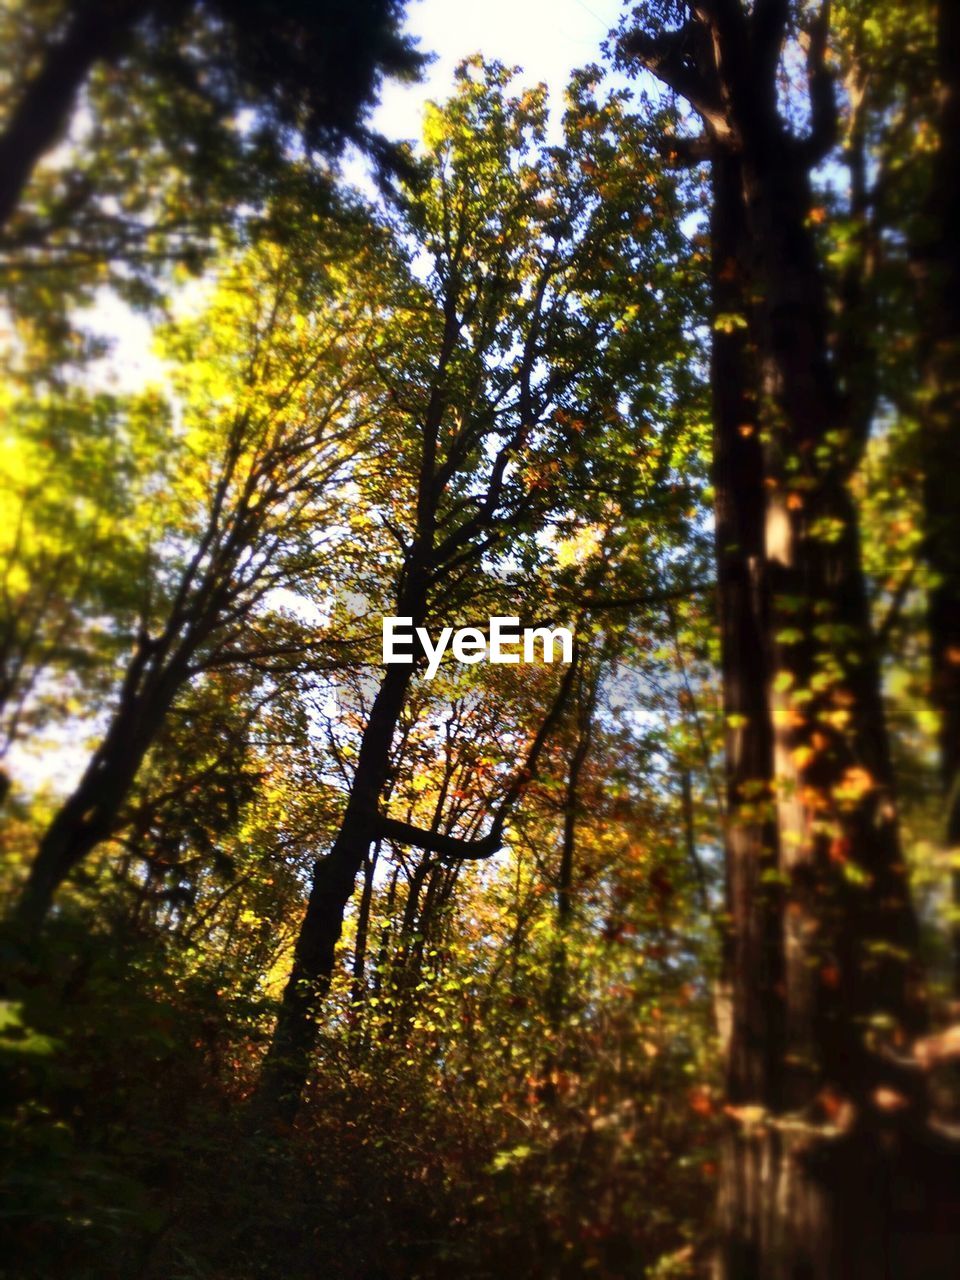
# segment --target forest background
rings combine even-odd
[[[4,1176],[2,1276],[125,1277],[730,1276],[952,1276],[960,1259],[956,1003],[960,941],[960,454],[957,437],[960,306],[960,26],[952,4],[775,1],[488,7],[475,39],[457,5],[285,0],[6,0],[0,11],[0,273],[4,283],[0,469],[0,740],[2,744]],[[569,665],[442,665],[437,677],[379,661],[384,614],[439,630],[506,615],[576,631]]]

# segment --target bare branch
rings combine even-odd
[[[412,824],[384,816],[377,818],[376,833],[381,838],[420,848],[428,852],[436,853],[445,858],[460,860],[481,860],[489,857],[502,846],[501,829],[496,824],[487,836],[472,841],[417,827]]]
[[[553,702],[534,736],[522,765],[513,775],[496,810],[491,828],[487,836],[470,840],[425,829],[379,814],[375,824],[375,835],[400,843],[410,844],[452,861],[481,860],[490,857],[502,847],[502,833],[512,808],[535,775],[539,758],[550,735],[563,713],[579,669],[581,653],[579,646],[575,643],[573,659],[567,666]]]

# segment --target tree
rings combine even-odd
[[[380,354],[381,375],[394,410],[381,424],[396,442],[389,464],[389,490],[375,473],[369,507],[391,512],[384,522],[401,552],[389,567],[388,610],[419,625],[470,608],[483,565],[497,566],[519,587],[510,559],[532,568],[539,555],[537,537],[569,500],[559,481],[563,458],[597,480],[610,479],[601,448],[588,456],[587,444],[604,422],[620,425],[620,398],[660,382],[669,397],[666,369],[683,354],[683,337],[672,311],[658,312],[655,290],[640,283],[671,270],[678,249],[662,217],[671,185],[651,173],[650,216],[626,209],[622,174],[602,171],[603,159],[617,160],[628,136],[642,146],[643,128],[616,96],[602,107],[593,99],[589,74],[573,85],[564,150],[546,148],[543,87],[509,99],[506,69],[475,61],[460,68],[458,96],[426,121],[426,179],[409,197],[406,232],[432,265],[423,286],[411,280],[393,308],[405,325],[389,329]],[[368,711],[337,836],[315,867],[309,899],[264,1076],[262,1097],[267,1105],[294,1111],[309,1070],[318,1013],[329,990],[346,907],[373,841],[392,839],[453,860],[489,857],[500,847],[509,810],[527,784],[566,693],[569,671],[491,816],[487,834],[470,840],[417,828],[383,813],[392,743],[416,674],[414,665],[388,666]],[[610,288],[614,278],[631,291],[635,316],[646,316],[652,329],[636,345],[628,339]]]
[[[635,11],[639,25],[621,37],[622,56],[645,67],[692,107],[704,128],[700,139],[679,141],[676,149],[710,158],[713,174],[715,464],[731,815],[728,843],[734,1011],[727,1086],[732,1118],[721,1188],[723,1273],[733,1276],[871,1275],[884,1265],[887,1222],[878,1222],[874,1195],[893,1196],[893,1167],[911,1162],[908,1134],[921,1135],[925,1104],[916,1074],[897,1061],[896,1049],[924,1027],[925,1011],[915,963],[917,934],[900,844],[879,677],[849,482],[862,454],[869,419],[856,411],[854,369],[835,362],[811,175],[836,140],[837,116],[827,55],[829,12],[763,0],[751,6],[713,1],[691,7],[677,28],[651,7]],[[782,91],[781,72],[796,73],[798,40],[805,50],[806,105]],[[892,1097],[900,1109],[893,1119],[883,1108]],[[880,1156],[892,1139],[897,1155]]]
[[[938,143],[924,216],[914,238],[915,261],[921,276],[919,353],[924,385],[920,396],[925,522],[924,554],[934,576],[928,603],[933,704],[939,714],[939,742],[943,815],[942,837],[952,854],[960,844],[960,557],[955,495],[960,477],[960,381],[957,374],[960,347],[960,241],[956,231],[960,214],[960,179],[958,173],[960,122],[960,23],[955,6],[945,2],[936,6],[936,47],[939,96]],[[954,987],[960,992],[960,921],[954,921]],[[960,908],[960,868],[953,868],[954,906]]]
[[[186,160],[224,179],[222,159],[237,150],[230,134],[238,113],[249,111],[256,114],[255,139],[281,154],[294,139],[309,153],[334,154],[349,140],[383,156],[385,146],[364,127],[363,118],[375,100],[382,75],[413,76],[424,62],[398,30],[403,8],[394,0],[368,0],[354,4],[331,0],[319,6],[296,0],[280,5],[251,0],[227,4],[179,0],[47,0],[37,7],[14,2],[5,16],[17,74],[8,90],[9,105],[0,136],[0,228],[10,220],[39,161],[65,134],[85,88],[95,71],[127,64],[139,75],[158,75],[167,94],[194,97],[194,156]],[[176,129],[191,121],[163,114],[163,96],[154,101],[164,146],[182,155]],[[246,158],[256,158],[256,143]],[[67,208],[82,192],[75,190]]]
[[[42,835],[15,913],[28,932],[39,928],[62,881],[98,844],[113,833],[131,787],[172,706],[194,679],[213,668],[286,661],[325,646],[308,637],[303,622],[270,606],[271,595],[292,583],[310,584],[331,552],[326,527],[332,500],[362,442],[372,408],[362,393],[373,371],[367,353],[376,320],[375,270],[362,271],[361,261],[379,257],[379,237],[368,233],[361,247],[348,220],[345,234],[320,247],[300,241],[297,257],[268,243],[227,264],[212,304],[199,322],[182,324],[169,335],[170,351],[180,358],[179,406],[182,424],[165,454],[139,460],[152,466],[141,482],[144,499],[140,551],[145,570],[116,616],[122,674],[111,687],[106,727],[79,781]],[[356,288],[348,288],[344,271],[355,270]]]

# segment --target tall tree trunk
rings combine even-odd
[[[131,663],[116,711],[105,736],[75,788],[55,814],[40,841],[29,875],[12,914],[17,927],[28,936],[35,934],[47,916],[57,890],[85,857],[114,831],[125,802],[142,763],[187,675],[188,655],[183,651],[168,662],[145,672],[153,660],[147,647],[142,646]]]
[[[743,191],[758,306],[754,312],[765,418],[765,549],[771,601],[767,646],[771,655],[769,692],[783,909],[783,1038],[778,1076],[752,1100],[766,1113],[757,1126],[747,1119],[734,1137],[727,1192],[735,1207],[727,1237],[726,1274],[739,1277],[876,1276],[890,1264],[898,1169],[907,1166],[923,1104],[917,1078],[894,1063],[894,1057],[925,1024],[917,967],[917,932],[899,838],[881,688],[861,559],[857,516],[847,483],[864,444],[839,392],[829,356],[827,303],[809,217],[813,205],[807,162],[760,113],[740,126]],[[903,1109],[898,1124],[891,1123],[884,1099]],[[830,1130],[836,1117],[843,1117],[841,1136]]]
[[[781,904],[778,884],[779,840],[773,802],[773,730],[770,704],[770,584],[766,565],[764,461],[756,393],[756,364],[749,334],[748,281],[744,266],[746,240],[738,159],[720,153],[713,164],[711,230],[714,333],[711,355],[714,443],[715,529],[726,742],[727,829],[726,834],[727,899],[730,922],[725,949],[725,977],[731,988],[733,1014],[726,1091],[735,1104],[757,1096],[779,1098],[783,1050]]]
[[[366,858],[363,868],[363,884],[357,916],[356,934],[352,970],[351,1004],[358,1018],[366,991],[366,961],[373,893],[374,876],[380,850],[379,840],[372,853]]]
[[[569,1042],[564,1039],[564,1026],[570,1012],[569,932],[573,914],[573,882],[576,857],[578,821],[580,813],[580,779],[590,748],[590,725],[584,724],[581,717],[569,762],[563,801],[563,821],[556,889],[555,934],[550,961],[548,986],[546,996],[546,1012],[551,1035],[543,1062],[542,1079],[538,1092],[541,1102],[548,1104],[557,1099],[560,1072],[570,1069],[572,1056]]]
[[[892,774],[861,559],[857,517],[846,482],[861,445],[852,435],[827,357],[827,312],[812,238],[804,220],[812,205],[805,169],[764,148],[740,156],[746,224],[754,251],[750,263],[759,301],[754,324],[765,401],[763,483],[762,511],[768,608],[763,647],[779,858],[775,880],[782,974],[774,988],[760,986],[777,968],[750,969],[742,931],[754,912],[735,906],[741,892],[772,923],[756,899],[774,901],[760,874],[748,889],[734,887],[735,1021],[729,1088],[738,1126],[728,1137],[722,1193],[725,1274],[731,1277],[866,1276],[884,1274],[897,1165],[907,1157],[902,1139],[889,1135],[900,1155],[883,1144],[877,1098],[894,1097],[910,1113],[921,1105],[908,1076],[892,1066],[893,1051],[923,1027],[923,1012],[914,975],[917,936],[897,829]],[[760,1053],[752,1079],[736,1023],[761,1007]],[[835,1116],[850,1117],[850,1132],[839,1137],[828,1130]],[[885,1046],[869,1028],[886,1025],[893,1030]]]
[[[346,907],[376,831],[376,819],[389,768],[392,743],[414,667],[396,664],[388,666],[363,733],[354,776],[340,828],[328,854],[315,864],[308,904],[295,947],[293,965],[282,998],[278,1019],[262,1073],[259,1092],[261,1107],[282,1117],[295,1114],[308,1073],[316,1036],[316,1017],[331,982]],[[415,614],[407,610],[419,626],[423,618],[423,594]]]
[[[382,1034],[384,1040],[399,1040],[405,1033],[412,1015],[412,1004],[419,979],[419,958],[422,953],[424,932],[429,928],[432,883],[437,864],[432,854],[424,851],[408,881],[405,904],[396,936],[390,967],[391,989],[391,1014]],[[426,885],[425,902],[420,898]],[[439,809],[435,817],[440,818]]]
[[[561,1033],[567,1010],[569,981],[568,962],[569,931],[573,912],[573,880],[577,841],[577,829],[580,812],[580,788],[583,769],[588,758],[592,742],[593,719],[599,687],[600,671],[590,673],[590,685],[585,687],[581,654],[579,648],[575,656],[578,668],[576,719],[576,734],[567,767],[567,777],[563,800],[563,823],[556,889],[555,940],[547,999],[548,1019],[555,1038]],[[547,1065],[546,1075],[561,1063],[555,1052]]]
[[[960,230],[960,6],[943,2],[938,8],[939,143],[926,222],[927,240],[918,247],[917,260],[923,266],[920,296],[921,349],[924,366],[924,382],[921,406],[925,520],[924,554],[934,578],[929,594],[928,621],[930,640],[932,701],[940,716],[939,747],[943,800],[943,839],[954,857],[960,856],[960,500]],[[960,998],[960,918],[952,929],[954,993]],[[960,869],[953,871],[953,903],[960,914]]]
[[[548,991],[548,1018],[554,1036],[558,1036],[563,1026],[568,1000],[569,975],[568,970],[568,936],[573,904],[573,874],[576,850],[577,822],[579,810],[579,778],[587,751],[587,742],[581,738],[577,743],[570,763],[564,798],[563,823],[556,893],[555,938],[550,971],[550,983]],[[558,1063],[555,1053],[547,1065],[554,1068]]]
[[[786,959],[788,1050],[804,1055],[817,1048],[818,1068],[857,1098],[874,1083],[877,1059],[864,1043],[863,1021],[882,1013],[893,1018],[902,1031],[917,1031],[924,1021],[911,970],[917,935],[899,839],[879,673],[861,559],[857,516],[847,482],[863,445],[849,426],[828,355],[827,307],[815,245],[808,221],[812,200],[806,165],[763,137],[743,155],[744,189],[759,299],[757,332],[769,425],[766,455],[766,551],[774,606],[771,614],[774,686],[771,690],[781,856],[789,902],[800,909],[787,912]],[[807,1071],[791,1072],[793,1101],[800,1104],[810,1095]],[[819,938],[812,946],[804,931],[816,917]]]
[[[95,64],[117,56],[128,38],[135,19],[143,13],[145,7],[123,0],[113,3],[91,0],[73,4],[66,27],[60,39],[51,45],[38,72],[27,84],[0,136],[0,230],[4,227],[16,210],[26,185],[39,161],[60,139],[67,129],[82,88]]]
[[[764,459],[757,393],[757,366],[750,331],[749,279],[745,267],[747,239],[739,158],[719,152],[713,160],[711,216],[713,332],[711,364],[715,530],[726,743],[726,886],[729,923],[724,942],[722,985],[730,992],[731,1021],[727,1049],[726,1094],[731,1108],[757,1106],[778,1112],[782,1104],[785,1039],[783,925],[778,824],[776,820],[770,636],[770,583],[766,557]],[[724,1136],[718,1213],[726,1277],[759,1275],[758,1240],[777,1231],[764,1191],[761,1162],[768,1156],[762,1145],[734,1126]]]
[[[731,400],[743,399],[744,381],[723,371],[737,366],[720,313],[715,329],[714,386],[717,420],[718,551],[727,709],[731,816],[728,843],[734,1021],[728,1076],[730,1125],[721,1169],[719,1274],[729,1280],[793,1280],[887,1275],[898,1182],[912,1165],[924,1105],[915,1074],[896,1057],[924,1024],[923,997],[915,974],[917,933],[899,840],[881,692],[849,479],[863,449],[862,422],[841,396],[829,352],[829,314],[812,222],[811,168],[830,147],[836,123],[825,58],[827,6],[809,34],[812,134],[799,140],[779,115],[778,77],[792,9],[778,0],[703,0],[681,32],[631,33],[623,47],[694,104],[703,121],[719,207],[714,209],[715,303],[724,299],[725,251],[748,290],[761,410],[738,425]]]

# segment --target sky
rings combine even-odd
[[[419,39],[420,50],[437,55],[423,85],[407,86],[394,83],[384,86],[381,105],[372,119],[376,128],[395,139],[418,138],[423,104],[430,99],[443,99],[452,86],[454,68],[461,59],[476,52],[522,68],[529,83],[547,82],[558,102],[572,70],[600,59],[600,44],[619,18],[623,0],[409,0],[405,30]]]
[[[452,91],[454,69],[461,60],[476,52],[522,69],[525,84],[546,83],[558,108],[572,69],[600,60],[600,44],[618,21],[624,0],[407,0],[405,31],[416,39],[421,51],[435,56],[422,82],[412,85],[389,81],[383,85],[380,104],[373,114],[370,124],[390,139],[416,141],[420,135],[423,107],[429,100],[444,100]],[[152,336],[148,320],[131,312],[106,291],[86,317],[87,326],[111,338],[111,351],[99,371],[104,383],[117,392],[131,392],[163,376],[163,367],[151,350]],[[362,188],[372,189],[364,179],[364,166],[359,162],[347,165],[346,178]]]

